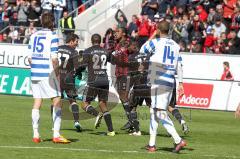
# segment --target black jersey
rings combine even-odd
[[[78,52],[74,49],[70,47],[67,45],[61,45],[63,46],[59,46],[58,53],[58,55],[60,63],[60,73],[62,74],[71,73],[69,72],[74,72],[78,67]]]
[[[78,67],[78,52],[74,49],[66,45],[63,45],[59,47],[58,54],[58,55],[60,63],[59,69],[60,67],[60,82],[61,92],[65,91],[66,92],[68,96],[76,96],[75,83],[75,79],[74,74],[75,76],[75,71]]]
[[[87,67],[88,75],[88,84],[101,85],[108,84],[107,66],[107,62],[109,62],[111,58],[110,52],[109,54],[108,51],[98,45],[95,45],[87,49],[83,52],[82,57],[81,65],[83,65]]]

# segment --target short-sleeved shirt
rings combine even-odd
[[[57,34],[54,32],[48,29],[44,29],[39,31],[38,31],[31,35],[28,47],[29,57],[32,61],[31,66],[31,80],[38,81],[40,81],[48,78],[51,73],[53,73],[53,70],[52,59],[58,57],[58,44],[59,40]]]
[[[178,44],[174,41],[172,39],[166,38],[158,38],[149,41],[144,44],[141,48],[140,52],[146,54],[153,54],[150,58],[149,70],[148,72],[149,74],[148,79],[151,84],[155,85],[159,85],[162,87],[160,88],[172,89],[174,86],[175,80],[175,73],[176,75],[178,65],[182,65],[181,64],[182,59],[179,53],[180,48]]]
[[[107,50],[106,50],[98,45],[95,45],[85,50],[82,55],[82,59],[80,62],[82,66],[86,66],[87,67],[88,75],[88,81],[87,79],[88,84],[92,84],[103,83],[108,82],[107,67],[107,61],[108,63],[111,59],[111,57]]]

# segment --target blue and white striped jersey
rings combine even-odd
[[[31,80],[38,81],[48,78],[50,73],[53,72],[53,68],[52,61],[53,58],[58,58],[58,46],[59,40],[57,34],[48,29],[44,29],[39,31],[38,31],[31,35],[28,47],[29,53],[29,58],[31,58],[32,62],[30,66],[31,68]]]
[[[179,53],[180,48],[178,44],[174,41],[172,39],[164,38],[159,38],[148,41],[141,48],[140,53],[144,53],[145,54],[150,55],[149,74],[148,78],[149,82],[153,85],[161,85],[162,88],[173,88],[174,84],[175,74],[180,72],[180,82],[182,82],[182,65],[181,63],[182,59]]]

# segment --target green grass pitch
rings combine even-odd
[[[32,142],[31,112],[33,99],[29,97],[0,95],[0,159],[34,159],[38,158],[71,159],[89,158],[90,159],[125,159],[129,158],[134,159],[180,159],[184,158],[189,159],[203,159],[240,158],[240,120],[235,119],[233,112],[206,111],[202,110],[192,110],[192,121],[189,120],[189,109],[181,109],[190,128],[191,134],[184,136],[178,123],[174,120],[176,128],[180,134],[188,141],[188,146],[178,154],[174,154],[169,151],[173,148],[172,140],[167,134],[162,126],[159,127],[157,141],[158,152],[154,153],[149,153],[143,148],[148,142],[149,113],[147,107],[139,107],[141,129],[144,134],[140,137],[129,136],[126,132],[120,130],[120,127],[127,121],[124,117],[123,108],[119,105],[111,111],[113,121],[113,125],[117,135],[113,137],[104,136],[101,134],[107,130],[104,121],[99,129],[95,130],[93,126],[95,119],[81,120],[81,124],[85,130],[78,134],[73,127],[73,121],[65,119],[62,123],[62,134],[67,138],[74,141],[70,144],[63,145],[59,144],[53,144],[51,141],[52,134],[51,127],[51,120],[49,104],[49,100],[45,100],[41,110],[40,131],[41,136],[44,142],[37,144]]]

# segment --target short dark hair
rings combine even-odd
[[[160,33],[167,34],[168,34],[170,27],[170,23],[165,20],[163,20],[158,23],[158,29],[162,32]]]
[[[73,33],[71,33],[67,35],[66,39],[66,43],[68,43],[72,41],[76,41],[74,40],[79,39],[79,36]]]
[[[228,67],[230,67],[229,62],[226,61],[222,63]]]
[[[42,14],[41,17],[41,23],[43,28],[53,29],[54,25],[54,15],[52,13],[46,12]]]
[[[91,38],[92,45],[93,44],[100,44],[101,42],[101,36],[98,34],[93,34]]]

